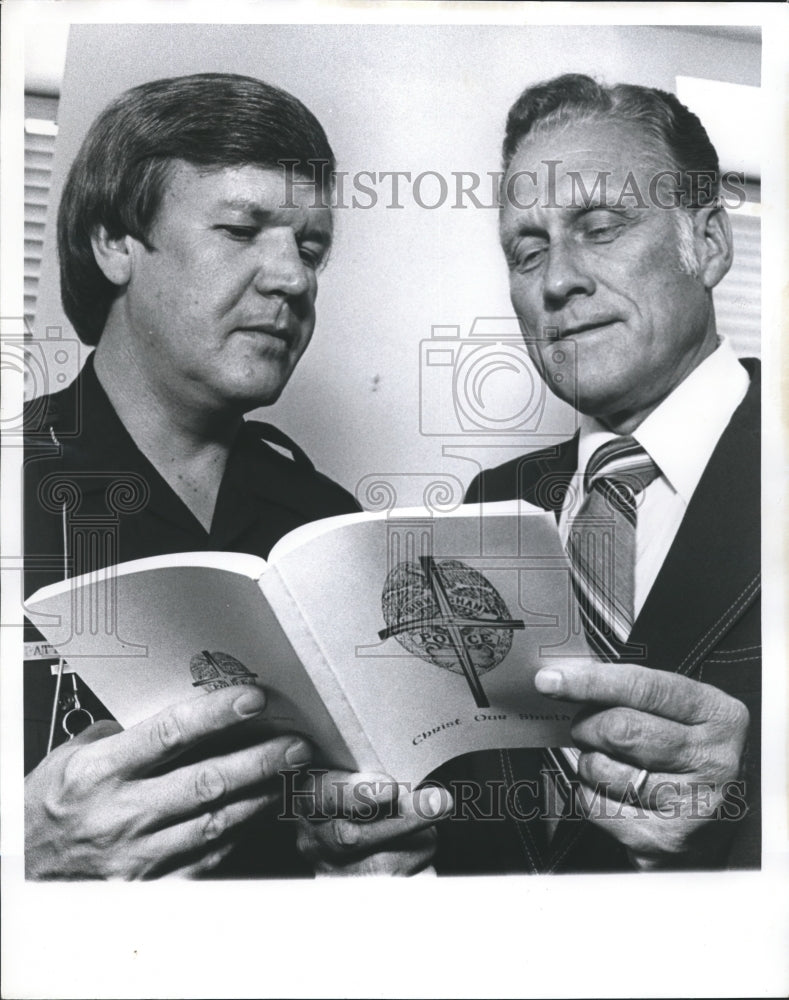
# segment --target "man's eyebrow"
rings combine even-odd
[[[634,208],[627,206],[619,206],[594,199],[587,204],[567,206],[561,208],[565,220],[571,225],[577,224],[580,220],[596,211],[608,211],[619,216],[627,221],[639,218],[639,212]],[[502,245],[510,245],[520,239],[527,238],[550,238],[548,227],[526,220],[520,220],[506,230],[501,233]]]
[[[224,199],[218,203],[218,209],[232,209],[246,212],[258,219],[263,220],[270,218],[273,213],[270,209],[264,209],[253,199],[240,198],[236,199],[231,198],[229,199]]]
[[[641,214],[637,206],[621,204],[617,202],[613,203],[609,200],[604,201],[598,198],[594,198],[589,200],[588,204],[584,204],[573,208],[571,210],[574,221],[595,211],[607,211],[621,217],[626,220],[634,220],[639,218]]]
[[[501,232],[501,239],[502,245],[507,246],[512,245],[520,239],[529,237],[538,238],[546,238],[548,234],[546,228],[523,220],[509,227]]]

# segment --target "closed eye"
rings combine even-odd
[[[315,269],[319,269],[325,264],[327,256],[327,248],[322,245],[321,246],[303,244],[299,246],[299,253],[302,260],[306,266]]]
[[[215,228],[227,234],[232,239],[240,241],[244,241],[254,239],[258,231],[256,227],[227,224],[221,224],[215,227]]]
[[[629,220],[628,214],[607,209],[591,209],[581,217],[579,227],[582,237],[596,243],[604,243],[611,242],[624,232]]]
[[[613,225],[598,225],[587,228],[585,235],[593,241],[602,243],[614,240],[620,233],[624,227],[621,223]]]
[[[546,247],[537,247],[530,249],[515,249],[507,253],[507,262],[510,270],[521,273],[531,271],[537,268],[540,264],[543,258]]]

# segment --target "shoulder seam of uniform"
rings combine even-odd
[[[259,435],[260,440],[282,457],[287,458],[280,449],[284,449],[291,452],[290,460],[297,464],[306,466],[314,470],[314,465],[306,454],[289,436],[274,425],[262,421],[250,420],[245,422],[249,428]]]

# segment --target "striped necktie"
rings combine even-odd
[[[572,582],[583,626],[591,649],[602,659],[609,661],[621,660],[632,650],[627,641],[634,623],[637,496],[661,473],[644,449],[631,437],[618,437],[604,444],[593,453],[585,472],[585,499],[570,526],[566,549],[570,561]],[[543,751],[548,770],[547,781],[555,782],[566,811],[571,802],[572,781],[577,777],[579,750],[573,747],[555,749],[547,748]]]
[[[589,461],[585,476],[585,500],[570,526],[567,547],[575,592],[583,625],[592,649],[606,660],[618,660],[633,627],[634,615],[637,497],[659,474],[659,470],[643,448],[631,437],[617,437],[596,450]]]

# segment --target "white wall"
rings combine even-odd
[[[650,27],[356,26],[72,25],[60,109],[53,196],[56,205],[64,175],[91,120],[115,94],[147,79],[203,71],[232,71],[261,77],[294,93],[314,111],[326,128],[343,171],[395,170],[484,173],[497,170],[504,121],[510,104],[527,84],[568,71],[588,72],[610,82],[627,81],[673,89],[677,74],[760,85],[760,44],[753,36],[734,38],[688,29]],[[404,209],[338,210],[336,247],[321,280],[315,340],[279,404],[264,415],[295,437],[322,469],[352,489],[367,476],[376,473],[396,481],[399,503],[418,503],[428,482],[443,472],[466,484],[476,467],[463,458],[442,455],[442,445],[478,444],[466,454],[486,466],[513,454],[490,438],[436,437],[420,433],[420,345],[435,324],[457,325],[465,334],[477,316],[511,316],[505,270],[497,243],[495,210],[471,208],[425,210],[406,197]],[[60,308],[52,234],[49,225],[35,330],[40,336],[48,325],[69,328]],[[573,427],[560,407],[550,402],[541,428],[562,435]],[[522,436],[503,442],[522,451],[540,440]],[[445,383],[446,421],[452,417],[449,382]],[[431,388],[432,404],[441,392]]]

